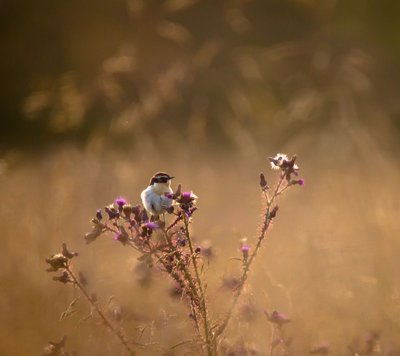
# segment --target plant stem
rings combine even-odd
[[[201,310],[201,303],[199,294],[189,270],[186,267],[184,261],[178,256],[179,266],[184,275],[184,279],[188,282],[190,290],[192,294],[187,296],[190,298],[190,306],[192,310],[197,331],[201,340],[204,341],[199,328],[198,317],[196,314],[196,306],[199,306]],[[175,248],[172,242],[171,237],[168,233],[168,230],[163,230],[168,246],[172,251],[176,251],[176,246]],[[163,263],[162,259],[159,263]]]
[[[68,273],[72,279],[75,285],[77,285],[81,292],[96,311],[103,321],[104,323],[110,330],[119,340],[121,343],[126,349],[131,356],[135,355],[135,351],[131,349],[131,348],[127,342],[118,330],[117,331],[114,327],[97,305],[92,299],[89,295],[85,288],[83,286],[78,280],[72,271],[69,265],[68,264],[65,268]]]
[[[200,276],[198,268],[194,249],[193,248],[192,241],[190,236],[188,219],[185,213],[183,213],[183,217],[185,228],[185,234],[187,238],[189,247],[191,254],[192,261],[195,272],[197,284],[199,289],[201,301],[200,306],[203,319],[204,331],[205,335],[205,339],[207,346],[207,351],[208,355],[213,355],[212,344],[210,338],[209,323],[204,291],[202,286],[202,282]]]
[[[184,263],[178,255],[178,259],[183,273],[184,273],[185,278],[188,282],[191,289],[194,295],[199,300],[199,296],[192,277],[190,273],[186,267]],[[167,241],[168,245],[173,252],[177,249],[173,246],[171,239],[166,230],[163,230],[165,236]]]
[[[252,264],[265,237],[271,222],[272,221],[270,217],[271,208],[276,197],[278,196],[280,188],[284,179],[285,175],[281,173],[281,175],[272,195],[271,199],[268,199],[268,196],[266,192],[264,192],[265,199],[267,204],[265,212],[261,230],[259,235],[257,239],[257,243],[255,248],[248,261],[244,262],[244,266],[241,278],[235,294],[231,305],[226,317],[221,325],[217,330],[214,335],[214,342],[222,334],[228,325],[231,318],[234,310],[237,304],[242,291],[250,269],[251,264]]]
[[[270,350],[270,356],[273,356],[275,346],[274,346],[275,330],[274,326],[272,325],[271,335]]]

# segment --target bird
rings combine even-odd
[[[159,215],[163,214],[166,210],[172,206],[173,201],[172,197],[173,191],[171,187],[171,181],[174,177],[166,173],[162,172],[156,172],[150,180],[149,186],[141,192],[141,197],[143,205],[146,211],[151,214],[153,220],[159,220]]]

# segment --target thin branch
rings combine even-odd
[[[210,340],[210,336],[208,316],[205,298],[205,294],[203,288],[198,268],[194,249],[193,248],[192,242],[189,230],[189,224],[188,219],[185,213],[183,213],[183,219],[185,227],[185,234],[187,238],[192,260],[194,270],[201,299],[200,307],[203,319],[205,338],[206,343],[207,347],[207,351],[208,355],[213,355],[212,345],[212,341]]]
[[[257,243],[255,248],[248,261],[244,263],[244,266],[241,278],[229,310],[225,319],[221,325],[216,331],[213,336],[215,341],[224,331],[228,325],[239,299],[245,283],[247,279],[250,268],[260,248],[261,244],[265,237],[269,227],[272,220],[270,217],[271,208],[273,204],[275,199],[279,195],[279,190],[283,182],[285,175],[282,173],[271,198],[269,199],[267,194],[264,190],[264,195],[267,204],[265,212],[261,230],[259,235],[257,239]]]
[[[92,306],[97,313],[103,321],[104,323],[110,330],[119,340],[131,356],[135,355],[135,351],[131,349],[128,343],[119,331],[114,328],[114,327],[97,305],[91,298],[86,290],[83,286],[78,280],[70,268],[69,263],[65,268],[69,274],[74,283],[81,291],[84,296]],[[137,345],[144,346],[139,344]]]

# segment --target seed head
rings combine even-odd
[[[74,257],[79,255],[79,253],[77,252],[70,252],[68,249],[66,244],[64,242],[62,245],[62,254],[68,259],[72,259]]]
[[[270,162],[271,166],[271,168],[276,170],[280,169],[283,162],[288,160],[287,154],[279,153],[274,157],[270,157],[268,158]]]
[[[61,253],[58,253],[51,256],[51,257],[45,260],[50,266],[51,267],[46,270],[49,272],[58,271],[59,269],[63,269],[67,267],[68,258],[66,257]]]

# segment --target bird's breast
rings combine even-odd
[[[167,193],[171,193],[173,192],[171,188],[168,184],[164,184],[156,183],[152,186],[152,189],[153,193],[157,194],[160,196],[164,196],[166,192]]]

